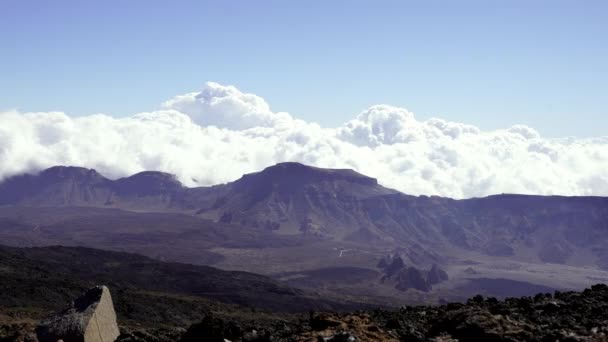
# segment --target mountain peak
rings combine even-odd
[[[169,173],[154,171],[144,171],[116,181],[116,191],[119,192],[135,193],[143,195],[147,194],[148,195],[162,193],[177,190],[183,188],[182,183],[176,179],[175,175]]]
[[[54,166],[44,170],[40,172],[39,176],[43,179],[77,179],[98,180],[106,179],[95,170],[82,167],[70,166]]]
[[[315,167],[295,162],[283,162],[266,168],[262,171],[244,175],[241,179],[243,181],[254,179],[270,181],[274,183],[278,183],[287,181],[291,182],[295,181],[301,183],[307,183],[329,181],[346,181],[351,183],[355,183],[374,186],[378,184],[377,179],[363,175],[351,169],[328,169]]]

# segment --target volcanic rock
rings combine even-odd
[[[71,306],[60,312],[52,315],[41,323],[36,330],[37,335],[39,342],[56,342],[61,339],[64,342],[114,342],[120,334],[116,320],[116,316],[110,292],[108,288],[104,286],[98,286],[88,290],[85,294],[74,301]]]
[[[394,256],[390,264],[385,268],[385,272],[388,277],[390,277],[400,272],[405,266],[405,265],[402,259],[399,255],[395,255],[397,256]]]
[[[436,264],[433,264],[427,275],[427,279],[429,283],[429,284],[434,285],[448,280],[448,274]]]
[[[424,273],[418,269],[414,267],[409,267],[406,269],[401,270],[397,276],[397,283],[395,288],[399,290],[404,291],[411,288],[426,292],[431,291],[431,285],[426,278]]]

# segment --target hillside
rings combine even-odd
[[[236,272],[222,272],[211,268],[157,262],[141,256],[82,248],[55,247],[24,249],[0,247],[0,341],[34,341],[33,332],[38,321],[52,310],[59,310],[92,285],[103,281],[110,286],[121,332],[118,342],[222,341],[226,339],[233,342],[272,341],[384,341],[605,341],[608,335],[608,285],[596,285],[581,292],[566,292],[544,293],[501,301],[491,297],[475,296],[462,303],[446,303],[436,306],[403,306],[397,309],[362,310],[338,313],[330,308],[348,309],[346,306],[301,298],[301,292],[291,290],[264,277]],[[290,309],[317,308],[309,313],[289,313],[282,311],[292,304],[305,306]],[[247,303],[259,303],[254,296],[265,299],[260,304],[268,305],[266,311],[249,307]],[[231,304],[236,301],[248,306]],[[281,307],[274,304],[289,305]]]
[[[78,292],[95,284],[106,284],[121,298],[122,306],[119,305],[119,315],[126,319],[147,315],[149,310],[143,307],[142,302],[133,302],[132,298],[144,301],[158,296],[162,301],[147,304],[160,305],[165,300],[171,306],[172,301],[191,301],[195,304],[199,302],[217,306],[230,305],[286,312],[325,308],[342,309],[353,305],[322,300],[317,296],[298,290],[264,276],[244,272],[224,271],[204,266],[162,262],[135,254],[111,252],[81,247],[65,247],[19,248],[0,246],[0,307],[7,309],[24,310],[29,307],[38,310],[58,309]],[[189,316],[185,308],[167,307],[167,321],[179,321],[181,315]],[[199,316],[200,312],[193,311],[192,315]]]

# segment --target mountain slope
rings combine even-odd
[[[608,248],[604,247],[608,241],[608,199],[599,197],[577,197],[502,195],[464,200],[421,196],[408,196],[380,186],[376,180],[351,170],[316,168],[296,163],[282,163],[245,176],[235,182],[211,187],[186,188],[171,175],[158,172],[145,172],[113,181],[102,176],[93,170],[73,167],[54,167],[35,175],[23,175],[10,178],[0,184],[0,205],[28,207],[87,206],[149,212],[176,212],[195,215],[223,224],[279,235],[305,236],[313,239],[358,244],[383,249],[401,249],[410,263],[429,265],[440,260],[451,250],[467,250],[490,256],[526,256],[527,261],[608,267]]]
[[[260,172],[245,175],[240,179],[227,185],[224,193],[212,207],[202,209],[197,213],[205,217],[216,218],[223,222],[237,222],[244,225],[260,225],[283,234],[300,234],[340,239],[348,237],[360,229],[374,229],[364,218],[359,205],[363,199],[396,193],[396,191],[385,188],[379,185],[376,179],[362,175],[352,170],[340,169],[323,169],[306,166],[298,163],[282,163],[267,168]],[[381,235],[376,238],[382,239]]]

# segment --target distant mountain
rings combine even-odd
[[[457,295],[465,282],[475,282],[483,278],[505,278],[552,287],[580,288],[608,277],[608,226],[608,197],[533,196],[505,194],[462,200],[430,196],[411,196],[381,186],[376,179],[345,169],[322,169],[295,163],[281,163],[242,177],[234,182],[208,187],[186,188],[168,173],[144,172],[117,180],[107,179],[93,170],[71,167],[54,167],[34,175],[15,176],[0,183],[0,237],[5,243],[21,246],[39,246],[55,244],[80,245],[124,251],[134,251],[156,258],[215,265],[229,269],[238,269],[273,275],[289,274],[293,277],[308,277],[300,284],[311,284],[340,295],[345,294],[326,270],[354,269],[369,280],[365,283],[358,277],[349,294],[355,297],[365,293],[372,297],[387,291],[389,296],[402,296],[388,287],[376,287],[381,277],[375,268],[381,257],[388,254],[400,256],[405,264],[418,270],[428,270],[436,263],[449,275],[449,281],[440,283],[438,290]],[[402,280],[417,279],[417,274],[411,270]],[[434,287],[427,296],[442,296]],[[553,276],[556,272],[569,275],[560,280]],[[367,291],[371,283],[376,284],[372,292]],[[290,284],[299,283],[290,277]]]
[[[28,174],[11,177],[0,184],[0,205],[14,205],[42,207],[69,206],[85,206],[150,211],[179,211],[191,209],[195,209],[194,202],[197,206],[205,203],[207,198],[213,198],[214,187],[189,189],[183,186],[173,175],[165,173],[148,171],[139,173],[132,176],[115,180],[107,179],[94,170],[77,167],[56,166],[45,170],[37,174]]]
[[[368,235],[380,240],[384,238],[374,226],[369,224],[367,213],[363,212],[360,204],[364,200],[398,192],[380,186],[376,179],[362,175],[352,170],[340,169],[323,169],[306,166],[298,163],[283,163],[267,168],[260,172],[245,175],[235,182],[227,184],[223,193],[211,207],[203,208],[197,212],[202,216],[217,219],[223,222],[236,222],[243,225],[255,226],[260,225],[283,234],[300,234],[325,238],[351,239],[357,238],[357,234]]]

